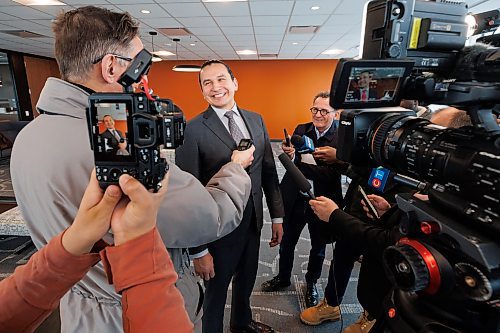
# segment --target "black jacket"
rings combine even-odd
[[[341,206],[343,201],[341,186],[341,175],[338,169],[334,166],[325,164],[324,162],[316,160],[317,165],[302,163],[300,154],[296,154],[295,163],[306,178],[313,181],[314,193],[317,196],[324,196],[330,198]],[[315,147],[323,147],[325,146],[336,147],[337,143],[337,128],[334,122],[325,135],[317,140],[315,129],[312,122],[298,125],[293,134],[301,136],[306,135],[312,139]],[[307,200],[300,192],[294,181],[287,172],[284,176],[280,185],[285,211],[285,217],[290,215],[296,200]]]

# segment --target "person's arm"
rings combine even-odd
[[[111,216],[116,205],[121,197],[121,190],[116,186],[109,186],[104,193],[100,188],[93,170],[89,183],[82,199],[78,213],[72,225],[65,231],[51,240],[46,246],[32,256],[26,265],[17,268],[15,273],[0,283],[0,332],[31,332],[57,307],[60,298],[77,282],[82,278],[93,265],[99,261],[99,255],[90,253],[93,247],[98,250],[106,244],[101,239],[109,230]]]
[[[151,193],[136,179],[128,175],[120,176],[119,183],[123,193],[128,197],[119,203],[113,213],[111,221],[111,228],[113,232],[115,246],[106,248],[101,254],[108,279],[122,295],[123,324],[125,332],[190,332],[193,327],[186,312],[181,294],[174,286],[177,277],[172,263],[161,238],[155,226],[160,205],[165,199],[168,187],[168,179],[171,175],[167,174],[158,193]]]
[[[268,133],[262,117],[260,117],[262,127],[264,134],[264,140],[265,146],[262,164],[262,185],[272,222],[272,235],[269,245],[273,247],[281,243],[283,233],[282,220],[284,216],[284,207],[280,190],[278,177],[274,157],[272,150]]]
[[[171,259],[156,228],[139,237],[120,245],[104,249],[101,254],[108,278],[114,285],[117,292],[122,294],[123,322],[124,332],[159,332],[166,331],[174,333],[193,332],[193,326],[184,307],[184,301],[179,291],[175,286],[177,278]]]
[[[74,255],[65,250],[62,244],[63,232],[50,241],[47,245],[33,255],[26,265],[17,268],[13,274],[0,283],[0,332],[32,332],[46,319],[59,304],[60,298],[77,282],[87,273],[89,269],[99,261],[99,254]]]

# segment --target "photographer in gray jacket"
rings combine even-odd
[[[89,144],[86,115],[89,94],[96,92],[122,92],[122,87],[117,81],[127,69],[134,57],[144,48],[138,36],[138,27],[128,13],[115,13],[103,8],[83,7],[59,15],[54,23],[55,43],[55,54],[63,80],[49,77],[41,93],[37,108],[41,115],[24,128],[17,138],[12,152],[11,165],[12,181],[17,200],[35,245],[40,249],[52,238],[68,227],[75,217],[93,166],[94,157]],[[201,245],[215,240],[229,233],[237,227],[240,222],[250,191],[250,179],[244,169],[252,163],[253,149],[242,152],[234,152],[231,161],[223,166],[205,187],[194,177],[174,165],[170,166],[169,190],[159,210],[157,227],[175,265],[179,278],[177,286],[183,295],[187,311],[195,325],[196,332],[200,330],[201,314],[198,308],[202,291],[187,261],[187,254],[183,248]],[[61,299],[60,309],[63,332],[122,332],[122,325],[120,297],[108,283],[102,265],[98,264]],[[109,235],[106,241],[111,243],[113,238]]]

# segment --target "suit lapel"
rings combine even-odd
[[[203,116],[204,118],[203,123],[231,150],[236,149],[236,144],[226,128],[215,112],[211,107],[208,107]]]
[[[256,123],[254,118],[252,117],[251,113],[245,110],[238,108],[240,114],[243,119],[246,126],[249,132],[251,138],[255,143],[255,137],[256,139],[259,129],[259,124]]]

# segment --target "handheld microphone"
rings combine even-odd
[[[308,136],[304,135],[302,137],[298,135],[293,135],[291,138],[291,142],[294,146],[296,150],[296,152],[300,154],[304,154],[313,153],[315,149],[313,141]]]
[[[378,191],[383,193],[390,174],[390,170],[387,169],[382,167],[377,167],[379,168],[373,168],[368,183],[368,185]]]
[[[278,156],[278,158],[286,170],[294,181],[298,187],[300,191],[307,194],[311,199],[316,199],[315,195],[311,191],[312,188],[310,183],[286,154],[287,153],[283,153]]]

